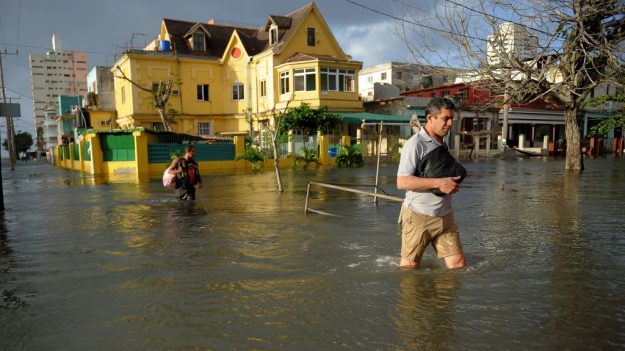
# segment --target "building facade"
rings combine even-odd
[[[213,20],[203,23],[164,19],[158,37],[143,50],[128,51],[115,64],[111,70],[114,76],[115,98],[118,125],[123,128],[144,127],[150,129],[161,129],[161,119],[152,103],[150,92],[136,86],[151,87],[169,81],[172,86],[166,113],[175,118],[174,131],[196,135],[228,135],[253,133],[256,137],[272,125],[274,114],[307,102],[313,107],[327,106],[330,111],[362,111],[362,103],[358,96],[357,77],[362,65],[343,52],[315,4],[311,3],[285,16],[269,15],[262,27],[254,28],[222,24]]]
[[[88,92],[85,100],[83,112],[87,120],[87,126],[92,129],[99,130],[111,130],[117,128],[116,122],[115,95],[113,79],[113,74],[110,67],[102,66],[93,67],[87,76],[87,86]]]
[[[398,88],[400,93],[420,89],[428,88],[445,85],[453,83],[457,71],[446,68],[418,64],[395,62],[387,62],[362,69],[358,77],[359,89],[359,94],[363,101],[369,101],[382,100],[393,97],[388,96],[389,86]]]
[[[500,64],[502,56],[509,56],[523,62],[528,59],[533,59],[537,57],[538,37],[534,35],[530,35],[524,27],[515,23],[506,22],[499,25],[497,33],[489,35],[487,39],[487,62],[490,66]]]
[[[87,95],[87,54],[81,51],[63,50],[60,36],[54,34],[52,38],[52,50],[42,55],[32,54],[29,57],[32,86],[33,110],[33,116],[36,128],[39,147],[38,153],[42,153],[46,150],[57,145],[58,141],[58,131],[56,118],[59,107],[58,103],[60,95]]]

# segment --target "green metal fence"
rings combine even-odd
[[[84,142],[83,145],[83,157],[85,161],[91,161],[91,155],[89,151],[90,149],[90,142]]]
[[[100,134],[100,144],[103,154],[103,161],[135,161],[135,145],[134,136],[131,134]]]
[[[196,151],[196,161],[220,161],[235,160],[235,145],[231,143],[230,144],[223,143],[219,144],[194,144]],[[184,155],[185,144],[148,144],[148,163],[164,163],[171,162],[171,156],[172,152],[177,152],[180,156]]]

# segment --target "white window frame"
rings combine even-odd
[[[210,85],[208,84],[197,84],[196,87],[196,101],[210,101]],[[200,88],[202,89],[200,92]],[[203,88],[207,87],[206,88],[206,89]]]
[[[239,82],[235,82],[232,86],[232,100],[235,101],[240,101],[245,99],[245,87],[243,83]]]
[[[198,135],[207,136],[213,135],[213,127],[212,122],[197,122],[197,133]],[[204,132],[208,131],[208,133]]]
[[[353,92],[355,92],[355,70],[332,68],[320,68],[320,72],[321,89],[325,91]]]
[[[280,72],[280,91],[281,95],[287,94],[291,92],[290,83],[290,71]]]
[[[299,91],[303,92],[312,91],[316,91],[316,68],[305,68],[301,69],[293,69],[294,75],[294,91],[298,92]],[[303,82],[303,90],[298,90],[298,81]],[[312,87],[309,86],[311,81],[310,78],[312,75]]]
[[[278,34],[279,35],[278,31],[278,27],[274,25],[273,25],[270,27],[269,34],[270,45],[272,45],[276,44],[279,40]]]

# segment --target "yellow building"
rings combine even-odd
[[[117,118],[116,123],[121,128],[141,127],[158,130],[162,127],[160,115],[154,107],[151,94],[145,90],[161,82],[173,82],[166,112],[174,116],[173,131],[197,135],[222,135],[247,133],[250,129],[256,133],[272,121],[271,116],[289,107],[295,107],[304,102],[314,107],[327,106],[331,112],[358,112],[363,110],[358,94],[357,75],[363,65],[343,52],[316,5],[312,3],[285,16],[269,15],[263,27],[255,28],[227,25],[212,20],[202,23],[163,19],[158,38],[143,50],[129,50],[113,66]]]

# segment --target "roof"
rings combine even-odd
[[[213,22],[205,23],[193,22],[170,19],[163,19],[164,26],[170,37],[172,50],[179,54],[185,54],[197,56],[212,57],[222,58],[232,35],[235,30],[237,32],[247,53],[251,56],[262,52],[270,48],[269,39],[269,23],[274,23],[279,29],[279,42],[285,42],[290,38],[300,22],[304,19],[306,15],[313,7],[315,3],[311,3],[285,16],[271,15],[268,18],[265,26],[257,28],[253,28],[235,25],[222,25]],[[196,51],[188,44],[187,40],[190,35],[197,30],[201,30],[207,34],[206,47],[206,51]]]
[[[288,63],[308,61],[322,61],[343,62],[355,62],[349,59],[337,57],[328,55],[318,55],[302,53],[297,52],[283,63]]]
[[[398,115],[386,114],[378,114],[366,112],[349,112],[351,113],[344,112],[337,113],[345,123],[359,125],[363,123],[377,123],[381,122],[386,123],[391,123],[395,124],[400,123],[404,123],[409,124],[410,122],[411,116]]]

